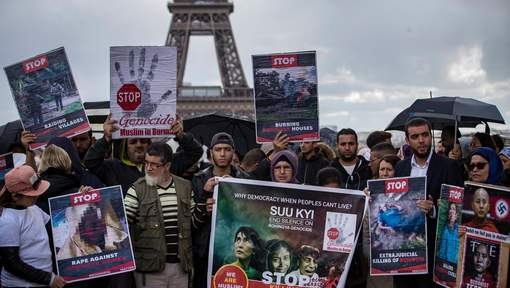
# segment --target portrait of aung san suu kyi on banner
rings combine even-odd
[[[339,189],[251,180],[230,179],[221,180],[215,191],[216,205],[213,211],[209,261],[209,287],[231,287],[227,285],[235,283],[236,287],[292,287],[343,287],[355,248],[365,210],[367,199],[362,191]]]

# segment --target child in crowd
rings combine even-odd
[[[46,181],[42,180],[30,166],[24,165],[15,168],[5,175],[5,186],[0,192],[0,254],[4,264],[1,274],[1,283],[4,288],[11,287],[42,287],[62,288],[66,283],[63,278],[52,273],[52,261],[48,235],[45,229],[45,225],[49,220],[49,216],[38,207],[34,205],[38,197],[47,190],[50,184]]]

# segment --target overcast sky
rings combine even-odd
[[[471,97],[497,105],[506,122],[510,122],[510,0],[480,1],[476,0],[382,1],[237,0],[231,20],[244,71],[250,86],[253,82],[251,55],[265,53],[316,50],[318,59],[319,104],[321,125],[335,125],[339,128],[351,127],[359,131],[382,129],[404,108],[410,105],[415,99],[428,97],[431,90],[435,96],[458,96]],[[0,65],[4,67],[61,46],[65,47],[78,88],[84,101],[106,101],[109,96],[109,47],[128,45],[164,45],[171,17],[164,0],[80,0],[1,0],[0,5]],[[185,80],[196,85],[220,84],[220,80],[212,37],[193,37],[190,44]],[[17,114],[5,73],[0,73],[0,124],[17,119]],[[497,128],[506,128],[510,126],[490,125]]]

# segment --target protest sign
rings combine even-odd
[[[120,129],[112,134],[114,139],[125,138],[136,138],[173,137],[170,128],[176,117],[176,65],[177,53],[175,47],[135,46],[123,46],[121,47],[110,47],[110,85],[111,89],[110,100],[110,105],[112,116],[112,120],[116,120]]]
[[[8,153],[0,155],[0,181],[3,181],[5,176],[10,170],[14,168],[14,164],[13,153]]]
[[[458,265],[457,272],[456,287],[469,288],[501,288],[508,287],[507,282],[509,258],[510,236],[464,226],[460,227],[460,244]]]
[[[510,188],[506,187],[466,181],[464,187],[465,189],[462,214],[462,225],[501,234],[509,235],[510,231]]]
[[[113,186],[84,193],[75,193],[49,199],[52,230],[55,253],[56,257],[58,274],[68,282],[83,280],[135,270],[135,265],[129,232],[127,224],[122,194],[121,186]]]
[[[233,179],[222,179],[216,188],[214,194],[216,205],[213,211],[209,261],[209,287],[229,287],[231,283],[238,287],[292,287],[302,286],[311,287],[338,287],[343,287],[354,252],[366,206],[366,198],[361,191],[348,190],[260,181]]]
[[[403,177],[368,181],[368,188],[372,199],[369,210],[370,248],[370,275],[390,275],[427,274],[427,238],[425,213],[416,207],[416,200],[426,199],[426,177]]]
[[[292,142],[320,140],[319,130],[316,55],[313,50],[312,52],[301,52],[278,54],[256,55],[252,56],[254,79],[254,94],[255,102],[257,143],[271,142],[278,132],[286,133]]]
[[[459,242],[458,233],[461,220],[464,191],[462,187],[453,186],[444,184],[441,187],[440,200],[439,198],[438,205],[436,238],[433,281],[445,287],[455,287],[457,266],[459,247]]]
[[[81,99],[74,81],[64,48],[62,47],[4,68],[8,79],[15,103],[17,107],[23,127],[37,136],[37,142],[29,145],[32,150],[43,147],[51,138],[59,136],[64,137],[71,137],[89,131],[90,127]]]

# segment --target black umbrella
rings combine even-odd
[[[188,119],[183,121],[185,131],[191,133],[204,145],[209,146],[212,138],[217,132],[225,132],[231,134],[234,140],[236,151],[243,155],[251,149],[260,147],[255,140],[255,123],[251,121],[235,118],[234,118],[219,114],[210,114]]]
[[[385,130],[404,130],[405,124],[410,118],[420,117],[428,120],[434,129],[439,130],[446,126],[450,125],[460,127],[475,127],[479,124],[489,122],[505,124],[503,117],[496,106],[470,98],[456,97],[444,97],[439,97],[420,99],[416,100],[412,105],[404,110],[395,117]]]
[[[22,129],[21,120],[14,120],[16,121],[9,122],[4,125],[0,126],[0,154],[8,153],[10,148],[13,144],[21,144],[20,138]]]

